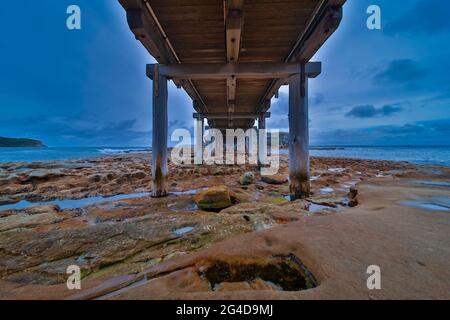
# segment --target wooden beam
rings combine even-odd
[[[226,42],[227,58],[227,62],[238,62],[241,46],[242,31],[244,23],[244,17],[243,8],[244,0],[229,0],[224,2],[226,11],[225,16]],[[233,76],[227,79],[227,107],[229,115],[228,119],[229,123],[229,127],[233,127],[233,114],[235,111],[236,103],[235,105],[236,97],[236,78]]]
[[[153,11],[149,2],[145,2],[140,0],[118,0],[127,12],[127,20],[130,28],[137,40],[139,40],[151,55],[160,63],[173,64],[181,62],[157,18],[152,13]],[[183,80],[179,81],[174,81],[177,86],[181,86],[193,100],[198,102],[198,107],[199,111],[207,112],[207,107],[203,99],[200,95],[194,84],[189,80]]]
[[[243,10],[238,9],[232,9],[228,11],[226,21],[226,37],[227,59],[228,62],[237,62],[239,59],[239,54],[241,46],[241,37],[244,20]]]
[[[290,81],[289,90],[289,164],[290,196],[292,201],[309,196],[310,192],[309,152],[308,106],[308,77],[304,74],[300,74],[292,77]]]
[[[283,79],[288,78],[293,75],[301,73],[301,63],[254,62],[246,63],[224,63],[188,64],[179,64],[159,65],[159,73],[171,79],[226,79],[230,78],[241,79],[270,79],[279,78]],[[306,63],[306,73],[316,76],[320,73],[321,65],[319,62]],[[147,65],[147,75],[151,78],[153,78],[154,63]]]
[[[168,98],[167,83],[167,79],[164,75],[158,74],[157,66],[155,66],[153,86],[152,138],[152,197],[163,197],[167,195],[167,183],[166,179],[168,172],[167,140],[168,136],[168,121],[167,104]]]
[[[258,112],[263,113],[267,111],[270,107],[270,104],[267,104],[267,101],[270,101],[272,97],[277,95],[281,86],[284,85],[289,84],[289,81],[286,81],[286,79],[274,79],[263,96],[265,100],[259,102],[259,107]],[[305,71],[308,78],[315,78],[321,74],[322,70],[322,66],[321,62],[309,62],[305,64]],[[270,99],[266,98],[270,96]]]
[[[198,119],[199,117],[203,117],[207,119],[228,119],[228,113],[219,113],[209,114],[199,115],[198,113],[194,113],[193,115],[194,119]],[[255,119],[259,116],[253,113],[234,113],[233,117],[236,119]],[[272,113],[268,112],[264,114],[266,118],[270,118],[271,114]]]
[[[289,54],[286,58],[284,62],[308,62],[318,50],[337,29],[342,19],[342,7],[346,0],[331,0],[329,1],[324,1],[321,7],[317,11],[303,34],[299,38]],[[270,100],[284,83],[282,79],[274,80],[271,81],[265,92],[259,101],[258,113],[266,111],[264,104],[265,100]]]
[[[306,62],[310,60],[312,57],[328,39],[337,29],[343,17],[343,11],[342,6],[338,5],[339,6],[328,6],[320,16],[319,20],[316,23],[313,30],[306,34],[304,38],[300,42],[297,50],[293,54],[292,58],[296,61]]]
[[[150,15],[146,11],[139,8],[135,8],[126,10],[128,24],[136,39],[139,40],[154,58],[162,63],[175,63],[178,61],[173,56],[170,50],[159,31],[154,23],[152,25]]]

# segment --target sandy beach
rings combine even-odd
[[[399,162],[328,158],[313,158],[311,174],[312,196],[307,199],[290,202],[287,197],[289,193],[287,156],[282,155],[280,175],[263,179],[255,166],[219,166],[169,165],[170,196],[158,199],[151,198],[151,154],[130,154],[72,160],[0,164],[0,299],[265,299],[405,299],[450,299],[450,239],[449,168],[422,166]],[[368,290],[366,269],[371,265],[379,265],[382,271],[382,290]],[[68,290],[66,268],[77,264],[82,270],[82,290]]]

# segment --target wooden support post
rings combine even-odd
[[[235,111],[236,88],[236,79],[233,75],[233,77],[227,78],[227,99],[229,123],[229,127],[233,127],[233,115]]]
[[[168,98],[167,83],[167,79],[165,76],[158,74],[158,67],[156,64],[153,79],[153,116],[152,139],[152,180],[153,184],[152,189],[152,197],[163,197],[167,195],[167,184],[166,179],[168,171],[167,141],[168,135],[168,121],[167,104]]]
[[[266,126],[266,114],[260,114],[258,120],[258,168],[259,166],[260,168],[263,163],[264,158],[267,153],[267,136],[265,132]]]
[[[292,201],[309,196],[310,190],[309,155],[309,141],[308,118],[308,77],[302,65],[302,73],[291,77],[289,88],[289,165],[290,187],[290,196]]]
[[[195,121],[195,143],[194,147],[195,153],[194,160],[194,164],[199,165],[203,164],[203,150],[204,128],[204,119],[203,115],[197,114],[197,116],[194,115]]]

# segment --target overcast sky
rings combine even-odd
[[[0,136],[37,138],[52,146],[148,146],[151,142],[151,81],[145,77],[145,64],[154,62],[128,28],[124,11],[116,0],[40,0],[8,1],[0,12],[0,35],[2,42],[0,53]],[[317,78],[310,81],[310,110],[311,142],[315,145],[414,145],[449,144],[450,128],[450,22],[448,15],[448,3],[444,0],[348,0],[344,8],[344,17],[339,29],[312,60],[323,62],[323,73]],[[170,84],[169,95],[169,111],[170,129],[192,126],[192,103],[186,94]],[[271,111],[273,116],[268,121],[269,128],[287,129],[288,87],[282,87],[279,99],[273,99]],[[78,4],[82,11],[82,30],[70,31],[66,28],[66,10],[69,4]],[[373,3],[382,8],[382,30],[368,30],[366,8]]]

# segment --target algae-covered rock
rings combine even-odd
[[[251,172],[246,172],[241,176],[239,181],[241,185],[249,185],[253,183],[255,179],[255,175]]]
[[[229,189],[225,186],[218,186],[216,187],[212,187],[205,191],[198,193],[194,196],[194,201],[200,209],[207,210],[213,210],[211,211],[220,210],[229,207],[233,204],[233,199],[232,194]]]
[[[252,202],[254,203],[242,203],[223,210],[221,213],[234,214],[251,214],[249,215],[256,214],[264,214],[271,205],[266,203]]]

